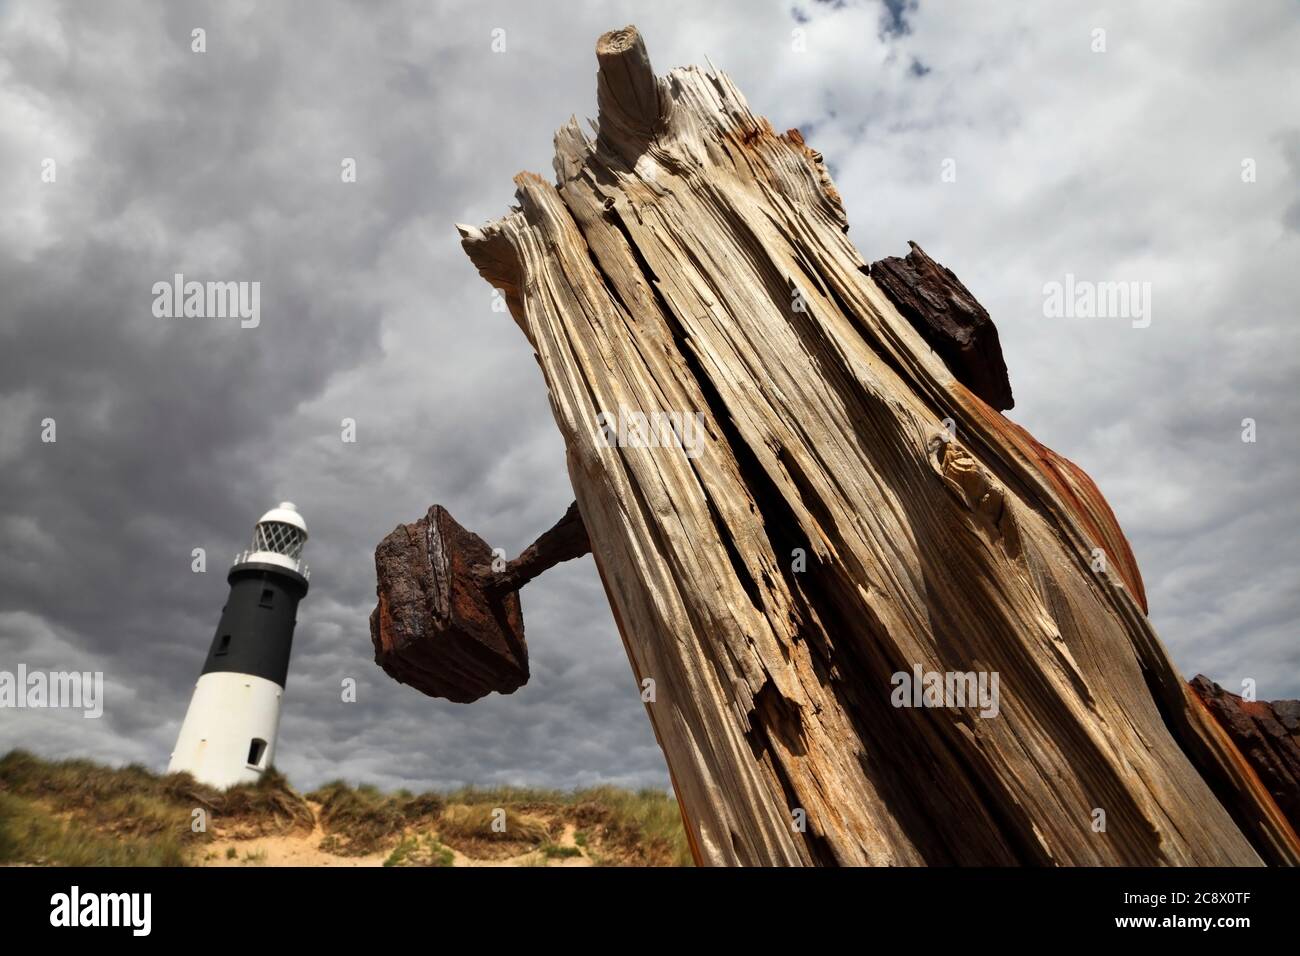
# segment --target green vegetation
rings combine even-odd
[[[512,807],[492,807],[485,803],[473,804],[452,804],[445,809],[439,821],[439,831],[445,835],[462,838],[506,842],[521,842],[533,845],[538,845],[550,838],[549,828],[544,822],[521,813]]]
[[[577,857],[582,856],[582,850],[577,846],[564,846],[551,843],[542,844],[541,853],[548,859],[559,859]]]
[[[383,863],[384,867],[454,867],[454,853],[429,834],[406,836]]]
[[[307,795],[307,799],[320,804],[320,822],[327,836],[321,846],[328,852],[343,856],[364,856],[387,848],[399,842],[407,826],[430,825],[444,808],[441,794],[430,792],[415,796],[404,790],[387,796],[371,785],[352,787],[340,780],[328,783]]]
[[[598,865],[692,866],[693,861],[676,799],[662,790],[645,789],[634,792],[611,786],[602,786],[575,792],[572,796],[573,805],[572,820],[583,834],[583,847],[589,839],[597,844],[589,854]]]
[[[178,866],[184,863],[183,845],[180,839],[168,834],[138,835],[127,833],[104,833],[72,820],[66,820],[31,801],[0,791],[0,863],[22,862],[39,865],[88,866]]]
[[[220,791],[197,783],[189,774],[158,775],[138,766],[110,768],[85,760],[46,761],[17,749],[0,758],[0,863],[109,866],[173,866],[217,860],[222,848],[208,845],[283,835],[312,841],[317,824],[324,835],[312,850],[351,858],[386,853],[385,866],[453,866],[456,850],[473,860],[511,860],[513,865],[545,865],[551,860],[584,858],[596,865],[690,866],[691,860],[676,801],[662,791],[600,787],[570,792],[527,788],[492,787],[414,794],[403,789],[387,795],[376,788],[333,781],[302,797],[272,768],[260,782]],[[224,859],[250,865],[272,862],[264,849],[244,852],[227,845]]]

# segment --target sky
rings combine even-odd
[[[68,709],[0,710],[0,746],[164,769],[226,596],[225,571],[262,511],[287,498],[310,525],[311,590],[300,609],[275,763],[303,789],[337,777],[386,787],[668,785],[667,772],[590,558],[558,566],[522,591],[533,677],[517,693],[457,706],[394,683],[374,664],[367,619],[375,602],[374,545],[435,503],[512,556],[560,517],[573,497],[540,371],[523,337],[461,251],[454,223],[482,223],[508,211],[518,170],[551,174],[552,133],[572,115],[595,117],[595,37],[635,23],[658,71],[712,60],[779,131],[796,126],[828,162],[864,259],[904,254],[911,239],[961,277],[997,323],[1017,403],[1008,415],[1092,474],[1117,514],[1143,571],[1154,625],[1185,676],[1203,672],[1235,692],[1250,678],[1262,699],[1300,697],[1300,524],[1298,520],[1300,228],[1300,12],[1290,0],[1224,3],[652,2],[315,3],[4,2],[0,16],[0,669],[103,671],[104,715],[94,720]],[[155,316],[153,285],[179,273],[188,279],[260,282],[260,320]],[[1074,279],[1150,283],[1150,322],[1045,315],[1045,285]],[[206,549],[207,572],[192,571],[192,549]]]

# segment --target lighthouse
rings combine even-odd
[[[305,522],[292,502],[282,502],[262,516],[255,525],[252,547],[237,556],[228,574],[229,594],[171,757],[168,772],[189,771],[198,781],[223,789],[238,783],[258,781],[272,763],[298,605],[308,591],[309,570],[300,558],[308,536]]]

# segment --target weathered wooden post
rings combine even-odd
[[[578,508],[637,681],[655,690],[647,709],[672,774],[698,862],[708,864],[1253,864],[1300,859],[1296,836],[1236,748],[1184,685],[1147,620],[1140,575],[1113,515],[1089,477],[1000,414],[1012,401],[995,329],[966,288],[919,250],[868,267],[846,236],[848,219],[819,155],[793,130],[779,136],[723,74],[690,67],[655,77],[639,34],[631,27],[597,41],[599,122],[594,140],[573,119],[556,133],[555,186],[530,172],[516,176],[518,209],[483,227],[460,226],[464,248],[484,278],[504,292],[513,317],[535,351],[565,445]],[[698,416],[705,440],[700,448],[644,440],[614,441],[600,423],[617,412],[652,422]],[[996,706],[951,695],[965,677],[984,690],[996,685]],[[397,603],[381,576],[376,647]],[[902,675],[918,675],[936,695],[894,694]],[[504,636],[496,656],[512,657]]]

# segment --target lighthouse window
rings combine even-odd
[[[274,593],[272,589],[263,589],[261,595],[259,605],[264,608],[269,608],[272,606]]]
[[[296,559],[300,557],[305,539],[305,533],[292,525],[281,522],[269,521],[260,523],[255,527],[254,549],[282,554]]]
[[[267,748],[267,744],[265,740],[258,738],[251,739],[247,763],[251,766],[260,767]]]
[[[215,653],[216,656],[222,656],[228,653],[231,642],[231,634],[223,634],[218,643]]]

